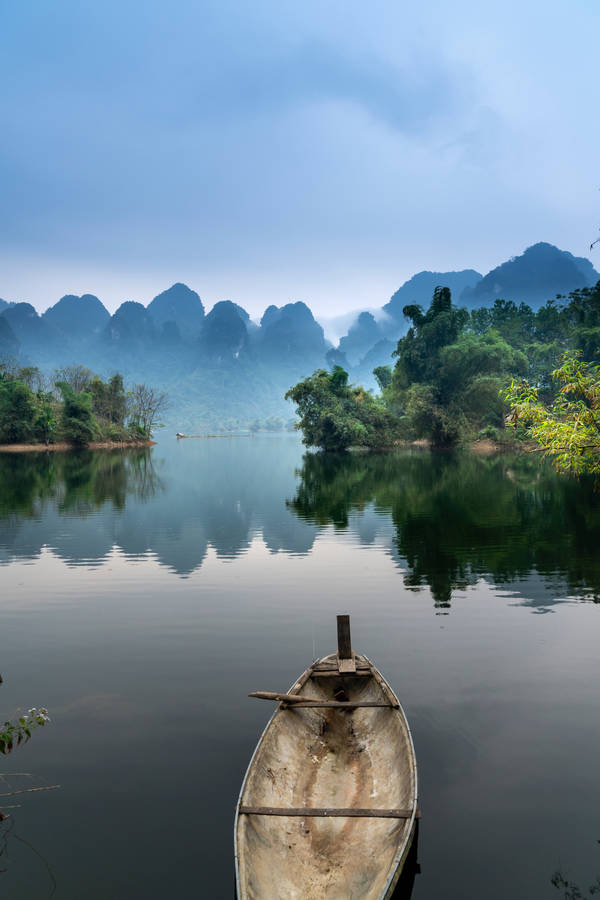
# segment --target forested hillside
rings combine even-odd
[[[473,310],[473,335],[493,327],[502,337],[508,329],[522,329],[521,320],[515,325],[510,306],[495,306],[497,300],[532,303],[531,316],[540,304],[558,294],[591,286],[600,277],[588,260],[575,257],[548,244],[538,244],[483,277],[472,268],[458,272],[421,272],[411,278],[383,305],[359,312],[337,346],[326,340],[323,329],[305,302],[293,302],[267,308],[259,321],[253,321],[241,306],[229,300],[219,301],[207,312],[199,295],[184,284],[177,283],[145,304],[127,300],[111,315],[94,294],[66,295],[40,315],[30,303],[0,301],[0,358],[12,367],[37,367],[47,376],[66,366],[83,365],[106,380],[119,371],[128,383],[144,382],[170,395],[172,405],[165,420],[172,428],[190,433],[219,429],[276,428],[289,424],[294,414],[293,404],[283,398],[288,388],[317,369],[339,365],[368,390],[378,387],[372,370],[392,364],[397,341],[419,323],[403,314],[405,307],[427,306],[436,287],[449,287],[456,304]],[[536,348],[534,364],[546,368],[548,349]],[[518,339],[514,349],[521,351]]]
[[[492,307],[470,310],[453,304],[450,289],[437,286],[427,310],[416,304],[405,306],[403,312],[412,325],[405,336],[398,341],[394,366],[380,366],[373,371],[381,389],[379,398],[348,382],[347,373],[338,365],[330,373],[321,368],[289,390],[289,396],[296,403],[305,444],[328,450],[341,450],[352,446],[389,447],[399,440],[424,440],[436,447],[448,447],[464,440],[486,437],[502,441],[531,436],[552,455],[560,469],[579,473],[599,471],[600,349],[600,281],[592,288],[577,289],[559,301],[551,300],[535,311],[528,304],[496,299]]]

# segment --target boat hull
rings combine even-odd
[[[329,702],[343,689],[349,702],[383,705],[348,708],[278,706],[259,740],[242,786],[235,819],[236,883],[239,900],[321,900],[383,900],[391,897],[412,843],[417,813],[417,769],[410,730],[399,701],[383,677],[365,657],[356,656],[357,674],[338,674],[335,654],[315,662],[292,687],[289,693]],[[365,815],[337,815],[336,810],[367,810]],[[247,808],[276,810],[276,814],[242,812]],[[304,808],[317,811],[314,816],[297,813]],[[377,811],[393,812],[392,817],[377,816]],[[295,810],[295,815],[286,815],[285,810]]]

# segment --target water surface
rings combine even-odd
[[[50,897],[54,876],[56,898],[232,897],[233,890],[232,815],[244,770],[271,708],[245,697],[250,689],[284,690],[312,659],[335,647],[335,613],[350,612],[355,649],[368,654],[387,676],[405,705],[417,751],[422,812],[414,900],[481,898],[559,898],[550,878],[560,868],[586,888],[600,868],[599,750],[600,499],[590,485],[559,478],[535,457],[486,458],[415,451],[386,455],[307,456],[295,435],[179,441],[165,439],[153,450],[0,456],[0,543],[1,713],[36,705],[48,705],[54,722],[0,765],[0,772],[35,772],[37,784],[62,784],[60,791],[23,796],[0,865],[3,896],[17,900]]]

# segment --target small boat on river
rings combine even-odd
[[[338,616],[338,652],[315,661],[286,693],[258,692],[249,695],[279,703],[256,747],[243,782],[235,816],[235,856],[237,897],[245,900],[390,900],[411,846],[418,816],[416,760],[408,722],[394,691],[367,657],[352,653],[348,616]]]

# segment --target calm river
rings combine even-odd
[[[20,805],[0,827],[0,894],[8,900],[139,900],[149,898],[233,898],[233,810],[245,768],[272,707],[246,697],[250,690],[285,690],[312,659],[335,649],[335,614],[350,612],[354,646],[381,668],[401,698],[413,731],[419,769],[422,814],[418,846],[419,875],[400,895],[415,900],[534,900],[564,896],[550,881],[558,869],[586,892],[600,868],[600,604],[600,493],[555,474],[536,458],[403,451],[389,456],[306,457],[296,435],[182,441],[166,438],[148,452],[0,455],[0,711],[3,719],[31,706],[47,706],[53,722],[0,764],[10,788],[60,784],[60,790],[19,795],[0,802]]]

